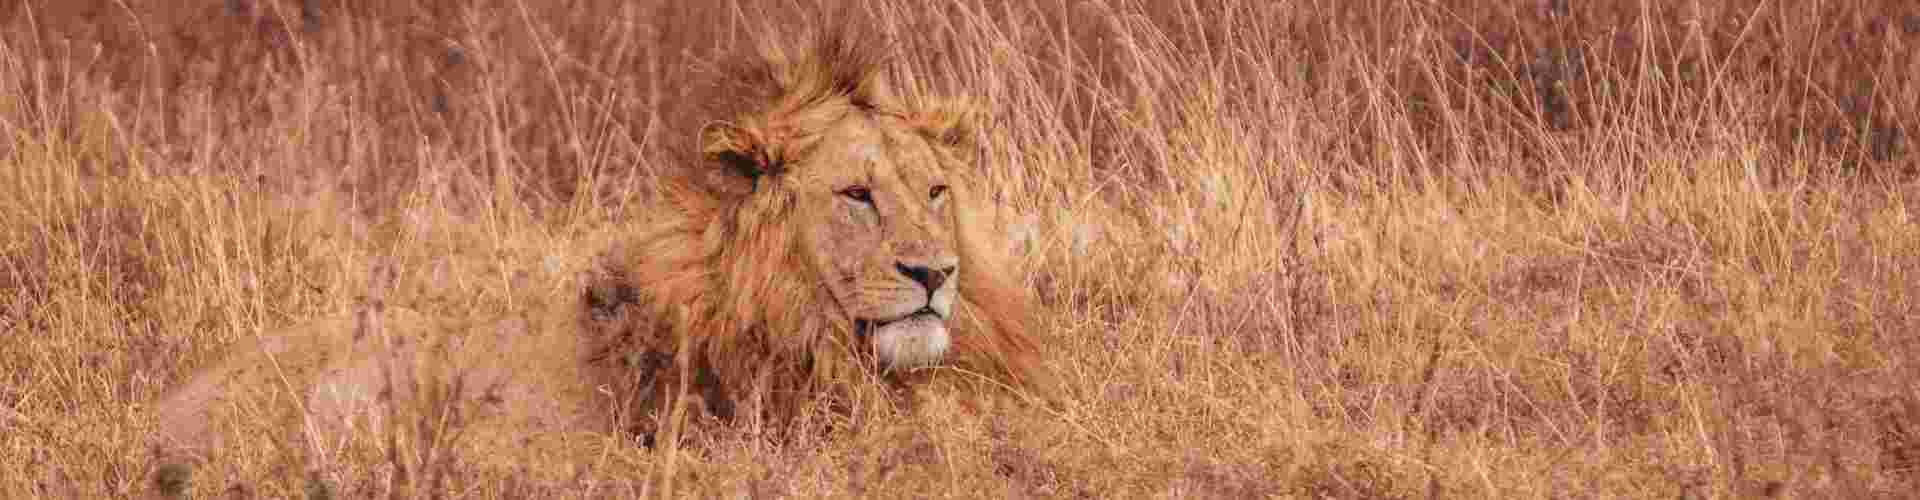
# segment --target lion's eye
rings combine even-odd
[[[863,186],[852,186],[839,191],[839,194],[850,199],[864,203],[872,203],[872,199],[870,190]]]
[[[946,185],[935,185],[930,190],[930,199],[938,199],[948,191],[949,187]]]

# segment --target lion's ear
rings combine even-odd
[[[946,98],[925,103],[916,114],[914,121],[917,128],[931,139],[946,145],[958,147],[973,145],[976,131],[988,117],[984,107],[968,99],[960,98]]]
[[[713,124],[703,132],[703,154],[708,159],[722,164],[728,172],[750,180],[755,180],[764,175],[776,175],[784,171],[784,165],[772,148],[767,135],[757,128],[727,123]]]

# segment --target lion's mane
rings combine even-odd
[[[778,419],[819,396],[847,396],[854,388],[875,386],[874,374],[853,346],[852,328],[804,259],[801,213],[793,193],[739,188],[743,178],[727,173],[727,154],[738,154],[736,146],[705,139],[704,156],[663,174],[655,207],[625,240],[601,256],[585,297],[589,331],[600,352],[593,357],[635,415],[658,410],[683,388],[722,418],[744,408]],[[762,144],[753,160],[779,165],[782,154],[805,147],[828,122],[847,113],[885,113],[903,118],[932,142],[961,150],[975,116],[971,107],[918,95],[898,96],[885,80],[889,75],[878,45],[844,32],[808,38],[799,52],[763,43],[758,57],[728,71],[717,89],[728,98],[718,108],[735,110],[719,115]],[[963,201],[952,220],[965,274],[950,327],[955,338],[948,365],[1036,395],[1049,395],[1053,381],[1041,364],[1031,292],[1012,279],[1004,247],[992,235],[991,219],[967,211],[980,205]]]

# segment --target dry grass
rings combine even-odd
[[[1026,217],[1030,277],[1049,309],[1044,339],[1070,399],[1058,414],[934,394],[909,411],[863,416],[846,428],[773,443],[724,425],[697,429],[678,449],[654,451],[602,435],[529,448],[433,430],[341,443],[305,443],[237,421],[222,464],[195,473],[193,496],[356,497],[392,494],[502,497],[688,495],[936,497],[1900,497],[1920,489],[1920,183],[1913,154],[1920,107],[1920,7],[1896,0],[1630,2],[1310,1],[873,2],[918,84],[976,94],[994,110],[984,158],[1000,200]],[[73,1],[0,6],[0,498],[138,496],[160,475],[145,447],[155,395],[242,341],[359,304],[377,267],[397,270],[387,301],[456,317],[498,315],[578,291],[571,273],[644,205],[655,169],[687,160],[700,119],[700,80],[758,24],[783,18],[682,2],[253,0],[153,2]],[[277,412],[268,393],[251,412]]]

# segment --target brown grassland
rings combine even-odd
[[[1176,0],[863,0],[917,86],[975,96],[990,109],[980,154],[992,194],[1014,212],[1023,265],[1014,270],[1043,300],[1043,343],[1065,396],[1059,408],[978,404],[954,393],[777,441],[735,426],[706,426],[659,450],[608,435],[550,447],[496,446],[447,430],[372,429],[351,443],[310,442],[237,425],[223,463],[194,473],[193,498],[795,496],[1123,498],[1902,498],[1920,490],[1920,335],[1920,4],[1899,0],[1770,1]],[[691,160],[705,78],[757,28],[800,18],[745,3],[593,0],[30,0],[0,5],[0,498],[139,497],[165,477],[147,448],[156,396],[248,339],[350,309],[369,294],[371,268],[398,272],[387,301],[454,317],[499,315],[581,292],[575,272],[634,218],[662,166]]]

